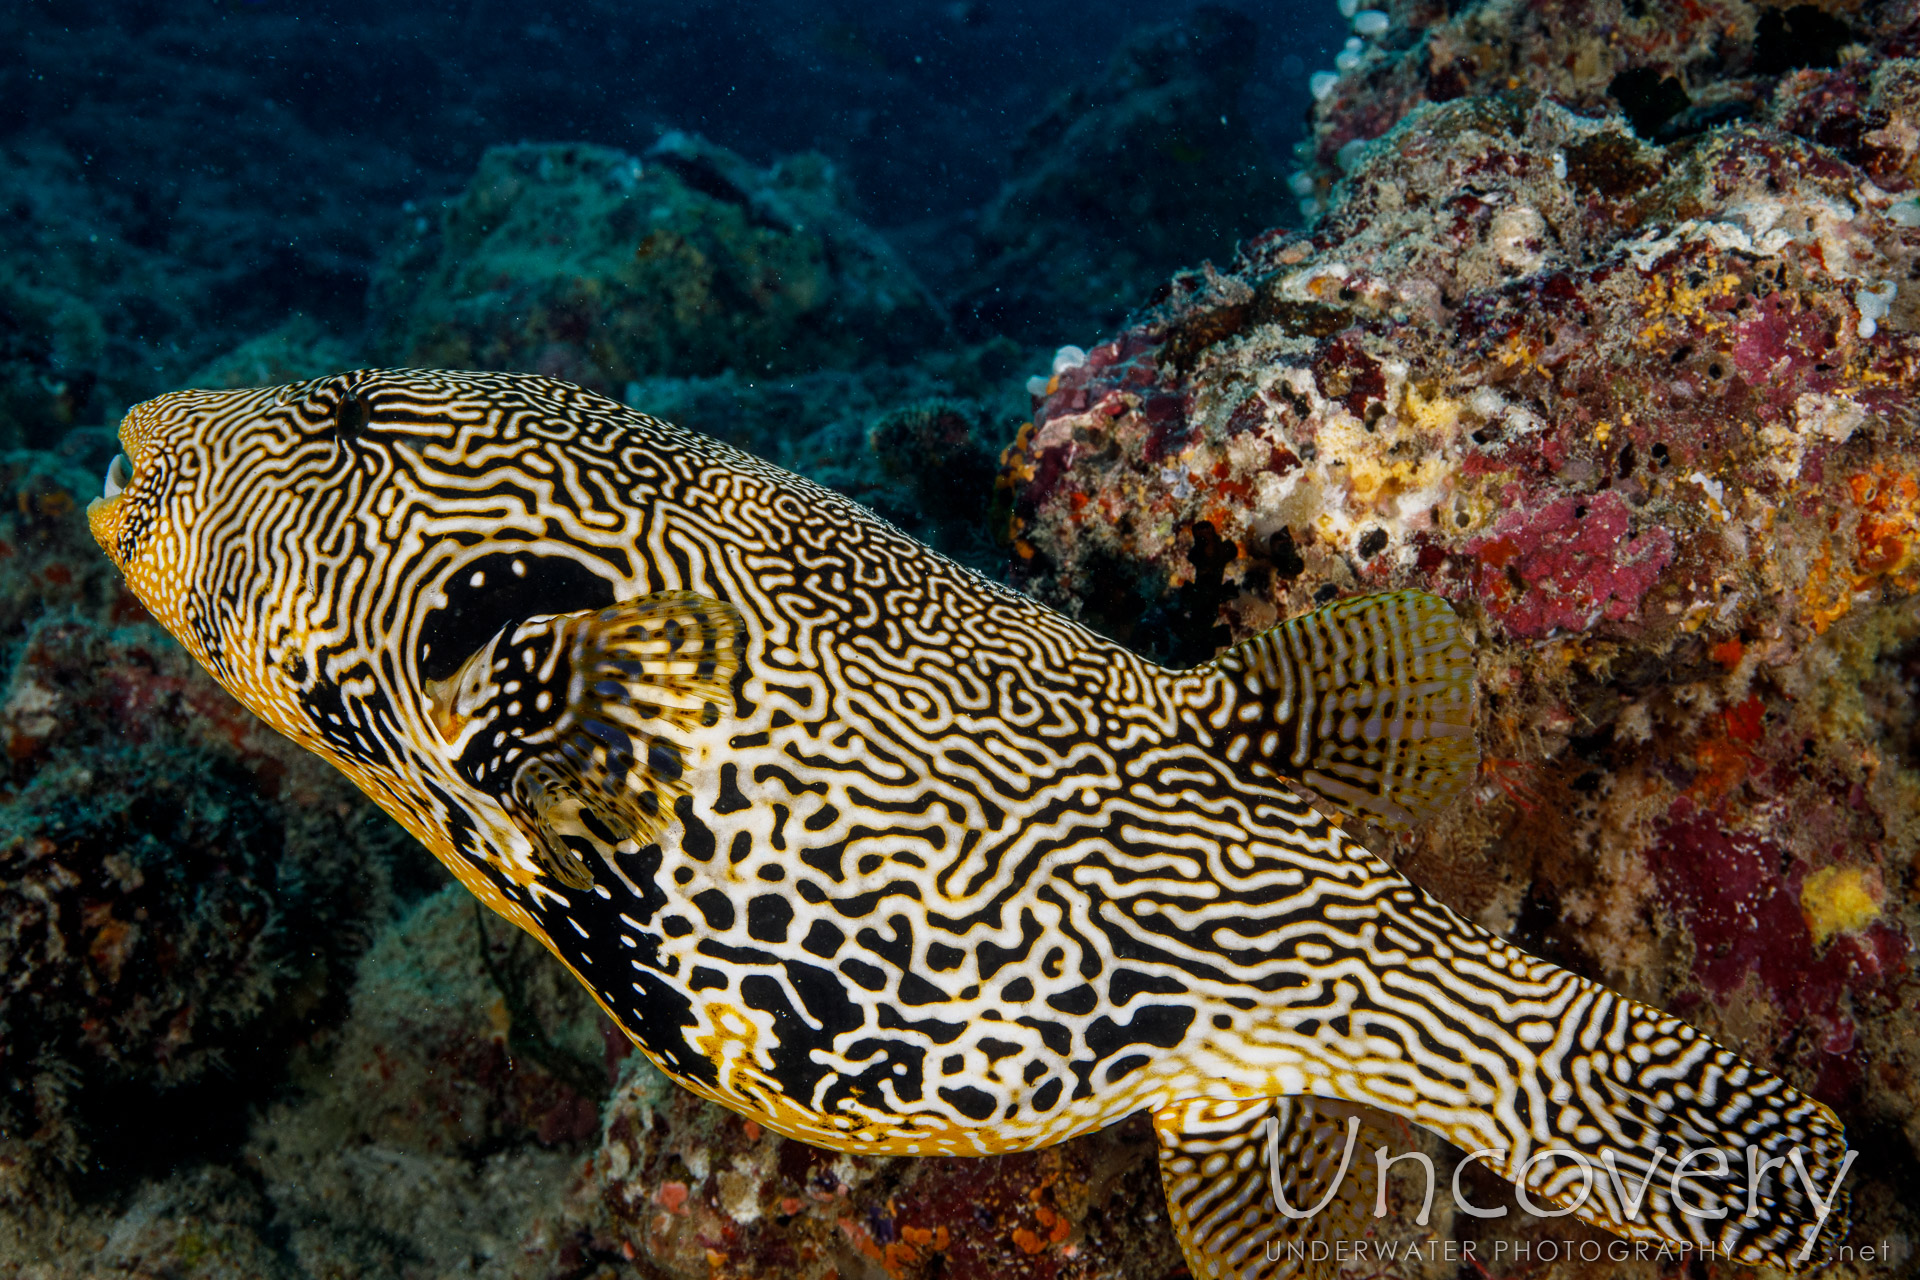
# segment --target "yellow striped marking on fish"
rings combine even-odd
[[[1450,608],[1430,594],[1403,592],[1343,601],[1288,622],[1189,672],[1163,669],[918,544],[848,500],[750,456],[559,381],[502,374],[369,370],[268,390],[175,392],[131,409],[91,529],[146,607],[249,709],[344,771],[491,907],[543,941],[666,1074],[788,1136],[847,1152],[942,1155],[1028,1150],[1151,1110],[1176,1225],[1196,1276],[1286,1275],[1249,1242],[1298,1237],[1246,1169],[1269,1117],[1283,1138],[1288,1192],[1324,1187],[1324,1153],[1356,1105],[1426,1126],[1554,1205],[1579,1191],[1545,1149],[1579,1152],[1635,1188],[1667,1150],[1637,1215],[1602,1175],[1577,1215],[1633,1239],[1709,1245],[1740,1261],[1791,1264],[1823,1224],[1789,1162],[1766,1170],[1748,1207],[1747,1158],[1800,1156],[1822,1199],[1836,1193],[1847,1145],[1831,1111],[1673,1018],[1528,955],[1436,902],[1348,836],[1334,808],[1405,827],[1450,804],[1474,771],[1472,659]],[[1666,1180],[1675,1152],[1701,1146],[1725,1150],[1734,1175],[1685,1185],[1710,1218],[1683,1214]]]

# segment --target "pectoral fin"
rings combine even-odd
[[[544,874],[578,891],[592,887],[591,855],[630,841],[643,845],[657,839],[671,819],[675,799],[688,792],[687,773],[700,763],[692,734],[732,713],[732,683],[741,666],[746,630],[733,605],[691,592],[669,591],[600,609],[531,618],[507,625],[448,679],[428,685],[429,714],[468,780],[496,797],[528,837]]]

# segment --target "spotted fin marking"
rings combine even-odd
[[[1366,1109],[1312,1097],[1273,1097],[1242,1100],[1192,1099],[1173,1104],[1153,1114],[1162,1178],[1175,1231],[1195,1280],[1280,1280],[1284,1277],[1335,1275],[1334,1249],[1314,1250],[1313,1243],[1361,1239],[1367,1234],[1378,1174],[1372,1152],[1387,1141],[1365,1117]],[[1281,1191],[1296,1212],[1326,1205],[1308,1218],[1289,1218],[1280,1212],[1273,1199],[1271,1147],[1277,1147]],[[1345,1167],[1350,1121],[1358,1125]]]
[[[509,623],[448,679],[427,684],[431,716],[469,780],[497,797],[529,839],[543,873],[575,890],[591,889],[593,852],[632,840],[643,845],[657,838],[671,818],[676,798],[689,792],[685,772],[694,761],[689,731],[715,725],[732,705],[731,684],[741,665],[746,631],[733,605],[691,592],[666,592],[603,608]]]
[[[1479,758],[1473,730],[1475,681],[1472,655],[1451,606],[1438,597],[1421,591],[1400,591],[1346,599],[1285,622],[1227,651],[1214,661],[1216,669],[1234,681],[1237,693],[1228,752],[1235,761],[1251,751],[1266,767],[1348,811],[1395,830],[1409,829],[1444,810],[1471,781]]]

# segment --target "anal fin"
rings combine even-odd
[[[1347,598],[1285,622],[1221,654],[1212,665],[1232,682],[1235,696],[1229,730],[1240,745],[1228,749],[1341,808],[1392,829],[1407,830],[1444,810],[1472,780],[1479,758],[1474,736],[1475,675],[1472,654],[1450,605],[1428,592],[1410,590]]]
[[[1293,1276],[1331,1277],[1337,1272],[1338,1240],[1359,1241],[1367,1234],[1377,1175],[1372,1153],[1384,1141],[1358,1107],[1311,1097],[1275,1097],[1238,1100],[1188,1099],[1154,1113],[1162,1179],[1174,1228],[1195,1280],[1278,1280]],[[1321,1206],[1311,1217],[1289,1218],[1276,1207],[1272,1171],[1277,1156],[1280,1190],[1291,1207],[1301,1212]]]
[[[469,780],[498,799],[529,838],[543,873],[576,890],[592,887],[590,852],[657,838],[671,820],[675,800],[689,791],[687,772],[699,764],[692,735],[732,713],[731,685],[741,666],[746,632],[739,613],[731,604],[691,592],[666,592],[590,611],[535,617],[507,624],[448,679],[428,685],[429,714]]]

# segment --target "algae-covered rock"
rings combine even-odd
[[[264,728],[233,703],[132,601],[90,544],[59,458],[14,454],[0,470],[8,500],[0,508],[0,746],[0,1209],[0,1237],[75,1180],[88,1193],[198,1157],[217,1158],[244,1139],[249,1107],[282,1082],[289,1053],[343,1012],[354,959],[393,909],[396,866],[420,857],[397,827],[365,803],[340,775]]]
[[[306,182],[308,157],[289,159],[290,136],[284,116],[254,100],[235,112],[218,160],[150,186],[142,162],[122,163],[42,137],[9,135],[0,144],[0,448],[54,450],[71,428],[114,424],[130,403],[181,385],[204,363],[302,308],[341,326],[356,325],[377,221],[345,208],[340,190]],[[298,184],[267,177],[240,156],[247,149],[303,172]],[[269,219],[243,210],[252,198],[275,211]],[[0,71],[0,77],[18,74],[31,58],[24,54]],[[40,94],[13,80],[7,100]],[[361,149],[372,170],[387,166]]]
[[[830,165],[818,155],[791,156],[764,170],[687,134],[668,134],[643,157],[587,145],[496,147],[487,152],[466,191],[432,216],[421,212],[376,278],[372,298],[380,349],[401,364],[538,371],[617,394],[628,380],[659,374],[776,373],[903,359],[941,333],[943,322],[924,289],[882,240],[854,218]]]
[[[1840,98],[1858,99],[1879,58],[1910,57],[1920,49],[1911,5],[1774,4],[1753,0],[1717,0],[1685,5],[1647,5],[1634,0],[1493,0],[1443,5],[1402,0],[1373,6],[1385,20],[1349,44],[1333,71],[1316,76],[1309,136],[1295,150],[1303,165],[1292,181],[1310,209],[1324,207],[1329,187],[1351,168],[1362,148],[1421,106],[1527,89],[1591,117],[1617,113],[1631,132],[1651,142],[1670,143],[1739,122],[1780,122],[1780,105],[1805,95],[1808,84],[1836,83]],[[1855,148],[1887,121],[1884,116],[1844,135],[1839,129],[1821,142]]]
[[[247,340],[186,376],[183,386],[214,389],[285,385],[348,369],[360,362],[354,347],[306,315],[297,314],[270,331]]]
[[[267,1207],[257,1178],[226,1165],[208,1164],[184,1167],[138,1186],[119,1203],[78,1204],[69,1196],[47,1192],[28,1212],[0,1214],[0,1274],[11,1280],[277,1280],[308,1280],[292,1263],[267,1223]]]
[[[273,879],[284,854],[283,815],[227,761],[171,744],[121,754],[112,764],[122,775],[103,787],[96,764],[69,756],[40,770],[0,816],[8,837],[0,853],[1,966],[9,977],[0,1009],[0,1075],[9,1134],[45,1136],[52,1156],[77,1165],[98,1107],[112,1126],[169,1090],[201,1079],[238,1053],[249,1055],[280,984],[299,981],[298,969],[280,965],[275,935],[283,929]],[[52,699],[36,686],[13,687],[14,724],[30,732]],[[130,1104],[111,1096],[130,1086],[140,1095]]]
[[[908,1280],[1091,1280],[1093,1276],[1170,1274],[1180,1262],[1164,1220],[1154,1140],[1143,1119],[1040,1152],[1000,1157],[941,1159],[853,1157],[790,1141],[679,1090],[636,1079],[608,1108],[605,1136],[588,1175],[601,1189],[605,1213],[581,1239],[635,1257],[653,1273],[678,1280],[704,1280],[713,1273],[814,1279],[869,1274]]]
[[[624,398],[635,408],[742,448],[849,496],[933,547],[983,572],[997,573],[1006,556],[989,518],[995,458],[1012,438],[1025,404],[1014,375],[1028,353],[1002,339],[904,365],[755,378],[730,372],[706,378],[649,378],[629,383]]]
[[[352,801],[350,788],[256,732],[171,646],[140,630],[106,635],[82,622],[38,624],[16,651],[0,717],[10,760],[0,806],[0,1133],[44,1165],[117,1171],[166,1161],[169,1151],[236,1143],[246,1124],[245,1101],[272,1088],[289,1048],[338,1011],[354,956],[384,914],[390,895],[385,860],[398,850],[399,832]]]
[[[165,271],[120,236],[115,215],[88,187],[76,160],[58,148],[41,146],[0,150],[0,205],[8,211],[7,252],[0,255],[0,450],[51,447],[67,429],[112,410],[116,382],[146,385],[129,374],[136,365],[156,362],[152,339],[178,339],[188,325],[179,308],[170,304]]]
[[[1014,155],[1011,179],[981,216],[978,233],[981,263],[961,287],[955,309],[970,330],[1038,340],[1112,323],[1143,302],[1173,269],[1230,253],[1235,236],[1269,225],[1283,192],[1240,105],[1241,92],[1254,63],[1257,30],[1252,19],[1232,9],[1205,4],[1181,21],[1140,28],[1126,37],[1099,79],[1067,88],[1031,126]]]
[[[1920,629],[1920,454],[1912,277],[1920,246],[1910,201],[1833,151],[1780,128],[1744,124],[1654,147],[1616,117],[1593,117],[1518,91],[1420,107],[1363,153],[1310,236],[1279,231],[1251,240],[1230,272],[1184,272],[1157,313],[1088,352],[1066,354],[1006,464],[1016,545],[1030,589],[1142,648],[1185,663],[1336,596],[1411,585],[1448,597],[1479,637],[1483,774],[1471,798],[1417,837],[1369,841],[1448,902],[1536,952],[1685,1017],[1833,1105],[1875,1159],[1855,1165],[1856,1244],[1915,1230],[1893,1191],[1920,1174],[1920,1021],[1911,998],[1920,766],[1912,728]],[[1472,1230],[1487,1258],[1546,1229],[1517,1220]],[[1920,128],[1887,93],[1889,136]]]
[[[308,1055],[294,1077],[299,1096],[270,1110],[257,1126],[248,1149],[306,1275],[389,1274],[448,1258],[512,1260],[536,1219],[563,1201],[584,1141],[600,1132],[599,1107],[628,1045],[576,980],[531,939],[482,907],[456,884],[425,900],[375,943],[361,962],[350,1014],[335,1035]]]

